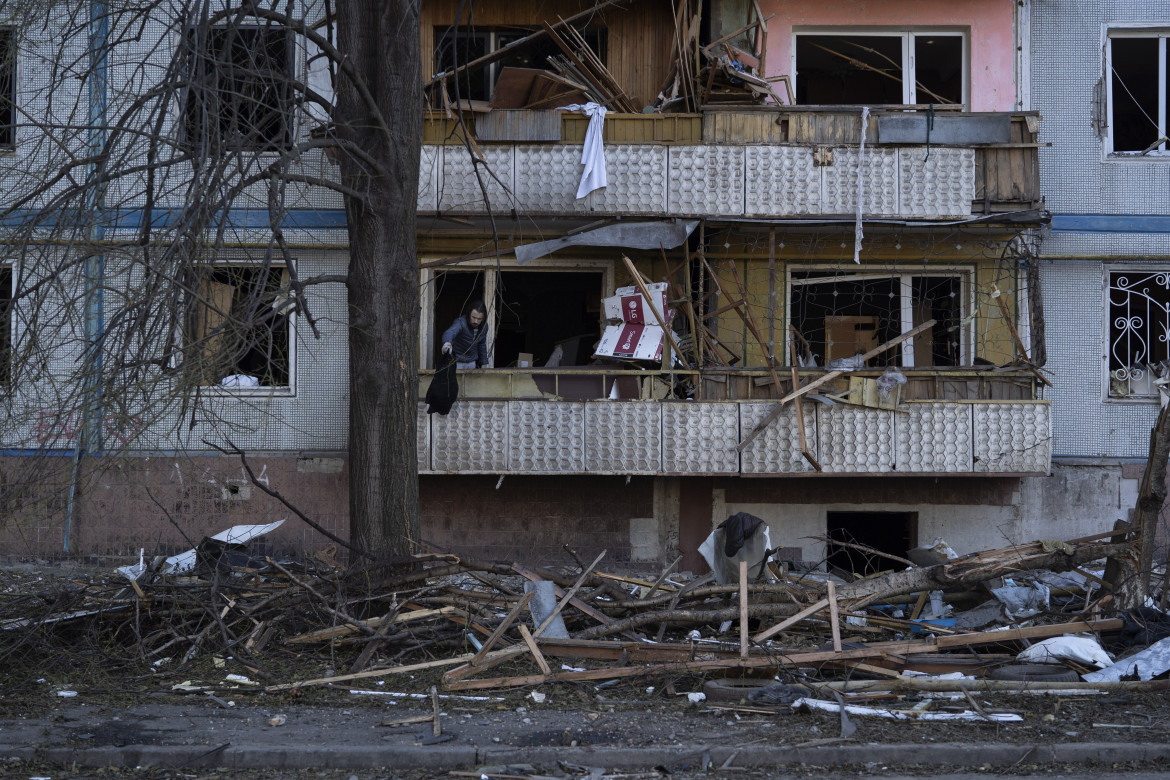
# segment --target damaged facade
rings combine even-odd
[[[1102,264],[1110,236],[1092,227],[1067,166],[1080,165],[1062,145],[1084,146],[1071,102],[1083,113],[1103,72],[1088,46],[1075,74],[1089,86],[1068,91],[1045,51],[1090,26],[1072,10],[999,0],[862,3],[856,0],[591,3],[487,4],[460,18],[458,2],[423,2],[419,32],[427,92],[418,198],[420,398],[442,356],[440,334],[478,298],[486,303],[490,367],[459,373],[460,397],[449,415],[417,414],[423,537],[441,547],[514,560],[562,555],[562,545],[639,561],[673,561],[701,570],[697,549],[714,525],[741,510],[765,519],[782,557],[861,569],[868,565],[825,540],[859,541],[896,554],[942,536],[960,553],[1048,536],[1076,537],[1126,514],[1137,477],[1116,459],[1145,457],[1153,386],[1136,387],[1130,357],[1085,382],[1077,357],[1096,349],[1067,335],[1086,331],[1074,279],[1104,302],[1129,266]],[[206,417],[169,409],[144,428],[128,413],[99,423],[129,453],[66,499],[8,492],[2,551],[14,556],[55,554],[67,534],[82,555],[120,554],[173,534],[159,519],[160,502],[177,523],[208,530],[285,513],[209,443],[244,449],[262,479],[333,533],[346,534],[347,365],[345,288],[329,284],[304,291],[315,319],[290,314],[261,332],[262,354],[239,353],[208,382]],[[77,410],[41,405],[5,429],[3,473],[14,485],[35,453],[44,485],[76,486]],[[665,285],[670,331],[659,360],[595,359],[598,340],[614,318],[606,300],[638,284]],[[344,273],[348,258],[341,198],[306,185],[284,223],[299,277]],[[273,281],[248,264],[267,238],[264,214],[240,226],[206,293],[227,308]],[[1154,168],[1165,141],[1136,161],[1130,148],[1144,141],[1105,131],[1102,169],[1117,177]],[[599,145],[606,185],[582,194],[582,149]],[[266,56],[308,74],[307,48],[267,41]],[[286,523],[272,543],[291,549],[320,544],[312,531]],[[1165,63],[1165,38],[1153,20],[1108,33],[1150,39]],[[1124,261],[1160,245],[1158,233],[1135,223]],[[36,94],[36,72],[19,68],[7,74],[17,97]],[[313,121],[299,114],[269,133],[310,139]],[[311,149],[302,162],[313,174],[336,175],[334,161]],[[779,402],[835,367],[851,369],[780,406]],[[13,169],[23,160],[19,121],[9,141]],[[603,120],[561,106],[608,103]],[[0,266],[0,290],[14,289],[14,265]],[[1086,403],[1111,433],[1087,428]],[[133,51],[113,65],[132,78]],[[187,327],[207,333],[207,317]]]

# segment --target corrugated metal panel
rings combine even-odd
[[[662,436],[661,405],[653,401],[598,401],[585,403],[585,467],[587,471],[597,473],[640,474],[654,474],[660,470]]]
[[[971,472],[973,463],[972,420],[971,406],[949,403],[912,403],[901,405],[894,419],[897,446],[895,466],[898,472]]]
[[[781,416],[768,426],[741,454],[741,471],[746,474],[770,474],[803,473],[813,468],[804,458],[800,448],[794,404],[789,403],[785,408]],[[775,408],[775,402],[740,403],[740,431],[751,431],[769,413]],[[817,451],[817,436],[816,413],[812,403],[803,404],[805,422],[806,440],[810,451],[815,455]]]
[[[496,109],[476,118],[476,137],[482,141],[516,141],[520,142],[561,141],[562,112],[555,110],[536,110],[522,109],[516,110]]]

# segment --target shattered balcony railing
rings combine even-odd
[[[528,213],[767,218],[855,214],[860,187],[862,213],[871,218],[954,219],[985,213],[1033,209],[1039,202],[1035,116],[962,114],[938,118],[947,130],[928,130],[925,116],[904,112],[875,112],[868,125],[863,150],[860,116],[840,111],[789,109],[783,112],[755,112],[732,124],[723,111],[700,117],[673,115],[620,115],[611,119],[604,146],[609,185],[577,200],[582,148],[573,116],[556,117],[558,133],[534,132],[532,122],[512,122],[480,139],[476,147],[489,171],[476,167],[466,145],[439,142],[439,133],[424,134],[435,142],[423,146],[419,188],[419,212],[470,213],[517,210]],[[496,112],[532,116],[543,112]]]
[[[795,476],[815,473],[802,453],[794,404],[789,403],[777,420],[740,452],[737,446],[776,405],[778,399],[761,396],[696,400],[664,399],[665,389],[695,380],[693,375],[585,368],[568,370],[489,370],[461,376],[461,396],[449,415],[428,415],[419,407],[418,465],[423,473],[709,475]],[[885,409],[806,398],[803,403],[806,442],[825,474],[982,474],[1041,475],[1049,472],[1051,449],[1050,408],[1024,374],[988,379],[985,372],[910,372],[909,399]],[[748,371],[748,386],[757,386]]]

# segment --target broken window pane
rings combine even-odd
[[[251,266],[217,266],[207,270],[199,281],[198,294],[192,303],[188,320],[187,354],[197,361],[199,381],[207,385],[219,385],[229,376],[253,377],[259,387],[289,386],[291,348],[289,318],[293,305],[288,292],[288,271],[279,267]],[[250,386],[246,381],[234,386]]]
[[[11,377],[11,355],[12,337],[14,322],[13,301],[13,273],[11,267],[5,266],[0,266],[0,384],[7,384]]]
[[[190,58],[189,79],[185,108],[187,140],[194,145],[213,147],[223,144],[229,147],[269,151],[281,150],[291,143],[289,119],[293,110],[293,92],[291,82],[293,70],[293,48],[288,31],[277,27],[223,27],[189,31],[187,38]]]
[[[955,366],[960,364],[962,352],[962,280],[959,276],[869,275],[842,275],[836,278],[817,272],[794,272],[790,298],[791,322],[810,343],[819,365],[824,365],[833,360],[846,360],[865,352],[932,318],[937,321],[931,330],[914,338],[913,366]],[[906,365],[903,349],[895,348],[867,361],[869,367]]]
[[[9,28],[0,28],[0,146],[9,147],[15,145],[15,72],[16,50],[14,42],[13,30]]]
[[[1157,393],[1152,381],[1165,374],[1170,361],[1170,273],[1163,271],[1123,271],[1109,273],[1109,348],[1110,396],[1153,396]]]
[[[1165,87],[1165,80],[1158,79],[1160,42],[1158,37],[1125,37],[1111,39],[1112,85],[1111,123],[1114,152],[1142,152],[1164,135],[1159,127],[1159,94]]]

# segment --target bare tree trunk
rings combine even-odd
[[[346,195],[350,253],[348,280],[350,413],[349,436],[350,471],[349,476],[351,540],[377,556],[413,553],[419,533],[416,439],[418,390],[418,302],[415,222],[421,136],[421,77],[419,47],[419,8],[417,0],[337,0],[338,42],[365,88],[342,79],[334,121],[340,136],[371,156],[377,169],[342,152],[340,163],[343,184],[362,196]]]
[[[1113,573],[1116,578],[1109,581],[1115,586],[1116,608],[1123,610],[1143,605],[1149,591],[1158,518],[1167,495],[1167,462],[1170,457],[1170,406],[1163,407],[1151,432],[1148,458],[1131,526],[1130,549],[1117,558]]]

